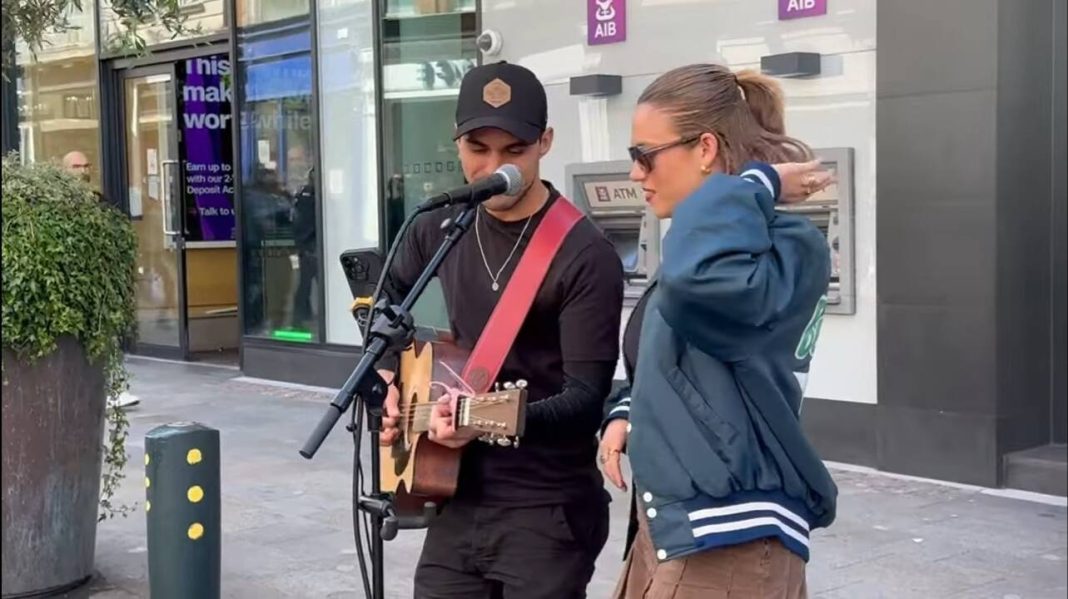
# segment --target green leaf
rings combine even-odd
[[[3,346],[30,362],[53,351],[58,338],[69,335],[80,341],[93,361],[103,366],[108,397],[116,397],[128,387],[123,358],[122,343],[135,329],[135,273],[137,238],[128,218],[113,207],[99,202],[88,186],[51,164],[21,165],[14,154],[3,159],[2,208],[2,312]],[[130,508],[111,504],[110,499],[121,479],[126,461],[125,442],[129,425],[121,409],[108,408],[109,427],[101,501],[103,517],[126,513]]]

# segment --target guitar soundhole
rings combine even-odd
[[[401,433],[391,448],[395,476],[401,476],[407,468],[411,454],[411,441],[409,437],[413,426],[415,406],[419,404],[417,394],[413,393],[408,401],[401,401],[398,406],[400,413],[398,427]]]
[[[391,451],[394,464],[394,474],[399,477],[406,470],[410,453],[406,447],[404,447],[405,443],[398,442],[392,446]]]

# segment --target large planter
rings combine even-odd
[[[102,367],[90,363],[82,346],[73,337],[62,337],[55,351],[30,365],[3,347],[2,437],[2,475],[3,495],[2,596],[6,598],[47,595],[82,584],[90,578],[93,568],[100,489],[106,397]]]

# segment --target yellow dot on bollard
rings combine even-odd
[[[150,488],[151,484],[151,482],[149,478],[147,476],[145,479],[145,484],[146,488]]]
[[[144,457],[145,466],[150,464],[150,458],[149,454],[146,453]]]
[[[187,493],[187,497],[189,501],[193,503],[197,503],[202,500],[204,496],[204,492],[202,488],[197,485],[193,485],[188,489]]]
[[[145,511],[147,512],[151,510],[151,502],[146,500],[145,505]]]
[[[192,540],[198,540],[203,536],[204,532],[204,528],[202,524],[198,523],[194,523],[189,526],[187,533],[189,538]]]
[[[199,449],[193,448],[195,449],[190,449],[187,453],[187,461],[190,465],[194,465],[202,461],[202,454]]]

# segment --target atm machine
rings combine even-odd
[[[825,166],[835,177],[836,183],[798,204],[778,205],[776,210],[802,214],[808,217],[826,236],[831,257],[831,279],[828,291],[827,313],[840,314],[855,314],[854,225],[854,189],[853,148],[825,148],[812,150]]]
[[[567,195],[577,207],[584,211],[614,245],[622,262],[625,279],[624,303],[625,317],[637,302],[660,262],[660,229],[658,220],[647,207],[641,186],[629,180],[631,161],[609,161],[568,165],[565,169]]]
[[[622,325],[625,325],[635,305],[659,266],[661,236],[659,222],[646,204],[641,186],[629,180],[629,173],[633,163],[629,161],[608,161],[602,162],[574,164],[565,167],[567,197],[590,217],[612,243],[621,260],[625,279]],[[619,359],[614,379],[625,380],[623,359]],[[621,326],[621,344],[623,330]]]
[[[623,319],[624,323],[660,263],[661,240],[671,222],[666,220],[662,231],[660,222],[646,205],[641,186],[629,180],[631,161],[609,161],[568,165],[565,169],[567,196],[597,224],[614,246],[622,262],[626,282],[624,296]],[[852,148],[827,148],[813,150],[823,161],[826,168],[834,174],[836,183],[799,204],[777,205],[775,210],[802,214],[810,219],[826,236],[831,259],[832,272],[828,293],[827,314],[855,314],[854,227],[854,173]],[[616,373],[617,380],[623,376],[621,364]]]

